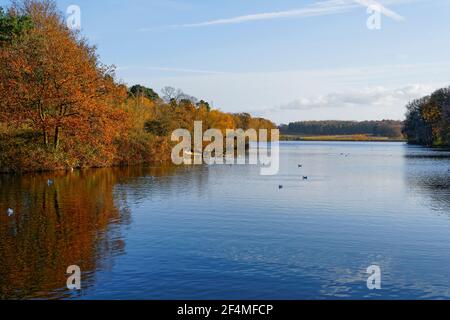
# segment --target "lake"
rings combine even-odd
[[[76,171],[72,173],[54,173],[0,176],[0,298],[107,299],[450,299],[450,152],[411,146],[400,143],[312,142],[285,142],[280,145],[280,173],[275,176],[261,176],[258,165],[229,166],[223,165],[179,167],[134,167]],[[66,290],[66,268],[76,264],[82,269],[82,291]],[[367,267],[379,265],[382,275],[382,289],[372,291],[367,288]],[[10,217],[5,213],[9,207],[15,211]]]

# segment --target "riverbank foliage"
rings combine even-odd
[[[406,106],[408,110],[405,123],[404,132],[408,139],[409,143],[436,147],[450,147],[450,87],[439,89],[429,96],[424,97],[413,101]]]
[[[223,129],[276,128],[273,123],[264,119],[253,118],[248,114],[229,114],[211,108],[208,102],[197,99],[175,88],[167,87],[162,90],[161,96],[152,89],[141,85],[135,85],[130,88],[116,80],[114,67],[102,64],[93,46],[77,32],[69,29],[53,1],[41,0],[24,0],[13,4],[0,12],[0,172],[36,171],[138,164],[169,160],[173,143],[169,141],[172,131],[179,128],[193,130],[194,120],[203,121],[204,130],[211,128]]]

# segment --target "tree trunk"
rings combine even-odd
[[[60,135],[60,127],[58,126],[57,125],[55,129],[54,142],[54,148],[55,150],[58,149],[60,140],[59,133]]]
[[[43,141],[45,146],[48,146],[48,136],[47,131],[44,127],[43,132]]]

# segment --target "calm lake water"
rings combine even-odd
[[[278,176],[260,176],[258,166],[216,166],[141,168],[87,170],[73,173],[55,173],[18,176],[0,175],[0,298],[131,299],[427,299],[450,298],[450,152],[433,150],[396,143],[293,143],[281,143],[281,167]],[[83,272],[81,293],[66,290],[66,268],[71,265],[79,265]],[[382,273],[382,290],[368,291],[366,270],[371,264],[380,266]],[[7,217],[7,207],[14,208],[14,215]],[[49,186],[46,179],[53,179],[54,183]]]

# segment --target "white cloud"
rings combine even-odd
[[[194,70],[180,68],[185,72],[178,72],[171,68],[156,68],[162,70],[157,72],[149,69],[118,69],[118,77],[127,80],[129,85],[140,83],[158,90],[168,85],[181,88],[193,95],[214,103],[214,106],[228,112],[244,111],[269,118],[280,124],[294,120],[323,120],[336,119],[340,120],[391,119],[404,119],[405,105],[409,100],[429,94],[435,89],[449,85],[450,63],[444,61],[431,63],[413,64],[358,66],[343,68],[306,69],[275,71],[243,72],[212,71],[190,72]],[[298,99],[301,103],[294,104]]]
[[[206,27],[207,26],[220,25],[237,24],[255,21],[269,20],[289,18],[302,18],[337,14],[347,12],[362,6],[367,7],[379,12],[384,15],[395,20],[400,21],[405,19],[397,13],[385,7],[380,1],[370,0],[328,0],[326,1],[317,2],[302,8],[290,10],[282,11],[261,13],[244,15],[230,18],[218,19],[195,23],[172,25],[167,27],[172,28]],[[389,0],[384,2],[391,4],[414,2],[418,0]],[[139,31],[150,31],[156,28],[144,28]]]
[[[361,108],[380,107],[401,107],[405,105],[410,101],[429,94],[436,88],[428,85],[421,85],[417,84],[395,89],[391,89],[380,86],[363,88],[364,89],[329,93],[330,94],[300,98],[277,108],[279,110],[303,110],[329,108],[340,108],[357,107]]]

